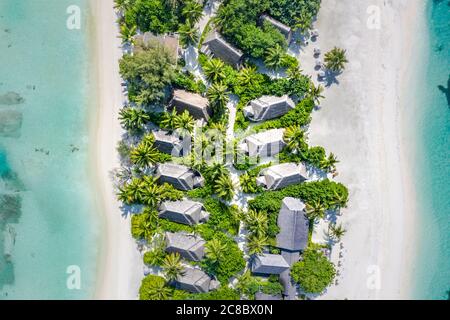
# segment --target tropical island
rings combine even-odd
[[[348,189],[336,181],[338,160],[319,146],[310,146],[307,139],[308,127],[315,109],[320,105],[324,88],[302,73],[300,61],[289,52],[289,47],[318,36],[312,25],[320,6],[320,0],[276,1],[209,1],[115,0],[125,53],[120,62],[120,73],[126,85],[128,102],[120,112],[120,122],[126,133],[118,146],[122,167],[118,172],[118,197],[126,211],[132,213],[131,234],[141,246],[147,271],[139,292],[141,299],[305,299],[322,293],[333,283],[336,272],[335,266],[328,259],[332,246],[338,243],[345,230],[336,220],[348,203]],[[345,50],[335,48],[324,55],[323,63],[318,64],[318,80],[339,76],[346,64]],[[315,243],[313,233],[320,221],[326,221],[326,241]],[[321,53],[319,49],[314,53],[319,60]]]

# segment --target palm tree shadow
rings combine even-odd
[[[448,106],[450,109],[450,74],[448,80],[447,84],[447,88],[442,85],[439,85],[438,88],[446,97]]]
[[[339,85],[340,83],[337,77],[343,73],[341,72],[334,72],[330,70],[326,70],[325,72],[324,83],[325,87],[328,88],[332,86],[334,84]]]

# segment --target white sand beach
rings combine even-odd
[[[99,1],[91,1],[95,24],[95,33],[97,68],[98,115],[97,130],[97,171],[104,211],[104,235],[98,272],[95,299],[137,299],[138,291],[143,274],[143,263],[135,242],[131,236],[130,229],[130,218],[125,218],[121,216],[120,204],[116,198],[111,175],[112,170],[120,166],[116,147],[122,133],[122,129],[118,120],[118,114],[124,100],[119,72],[118,61],[122,54],[120,46],[122,41],[118,38],[119,31],[116,22],[116,17],[113,7],[113,0],[103,0]]]
[[[403,124],[401,116],[407,109],[401,98],[413,71],[414,35],[422,22],[423,4],[418,0],[391,1],[379,0],[323,0],[316,26],[320,35],[316,43],[311,43],[301,55],[302,69],[316,77],[317,73],[313,71],[314,61],[312,54],[313,48],[319,46],[324,53],[336,46],[347,49],[348,67],[325,92],[325,97],[320,110],[314,113],[310,133],[311,145],[321,145],[338,156],[340,162],[338,166],[339,176],[335,179],[350,187],[350,203],[340,219],[348,231],[343,238],[343,249],[336,245],[331,258],[339,270],[338,285],[332,285],[322,299],[405,299],[409,297],[409,286],[415,247],[413,237],[415,228],[414,193],[408,163],[411,159],[406,159],[408,141],[402,141]],[[380,28],[369,28],[370,18],[378,9],[380,14]]]

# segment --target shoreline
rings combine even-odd
[[[96,147],[95,154],[95,160],[98,188],[103,209],[102,214],[102,237],[97,274],[94,298],[111,300],[122,299],[132,300],[137,299],[138,291],[143,273],[143,263],[135,242],[130,234],[130,217],[123,217],[120,208],[120,204],[116,198],[112,175],[112,170],[121,166],[116,148],[122,134],[122,129],[118,120],[118,113],[123,104],[124,98],[122,91],[118,61],[122,55],[121,42],[118,37],[119,33],[113,8],[113,0],[89,2],[94,28],[94,53],[98,111],[96,117],[97,130],[95,134]]]
[[[337,78],[339,85],[334,84],[325,91],[325,98],[320,110],[313,115],[310,138],[313,145],[323,145],[340,159],[338,181],[348,185],[351,193],[349,207],[343,211],[342,221],[348,232],[343,238],[344,247],[341,258],[336,246],[331,259],[337,265],[340,260],[338,285],[330,287],[321,299],[406,299],[411,297],[411,278],[416,245],[417,223],[414,181],[409,155],[408,143],[405,139],[405,128],[411,125],[404,122],[405,104],[405,93],[412,71],[407,69],[416,58],[413,48],[415,42],[413,38],[420,24],[417,20],[421,7],[420,1],[386,4],[382,1],[374,1],[380,10],[381,24],[380,29],[370,30],[366,25],[369,4],[330,0],[322,2],[317,24],[320,35],[318,46],[326,51],[336,45],[347,50],[349,61],[348,68]]]

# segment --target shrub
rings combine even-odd
[[[334,265],[329,261],[321,251],[313,249],[306,249],[302,256],[302,260],[294,264],[291,270],[291,275],[294,281],[298,283],[305,292],[317,294],[322,292],[330,285],[334,278],[336,273]]]

